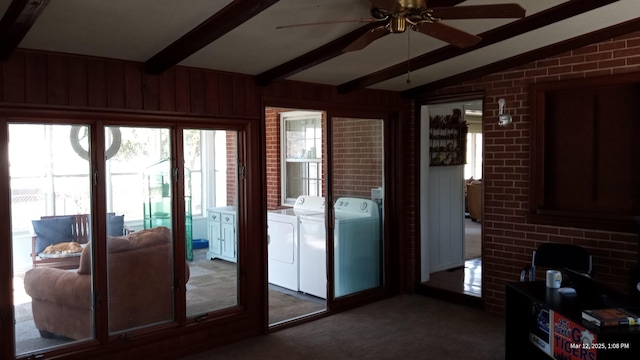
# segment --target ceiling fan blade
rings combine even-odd
[[[454,46],[461,48],[469,47],[475,45],[483,39],[479,37],[439,22],[430,23],[426,22],[417,25],[414,27],[416,31],[433,37],[449,43]]]
[[[521,18],[525,16],[526,10],[518,4],[495,4],[493,5],[459,6],[451,7],[442,7],[430,8],[433,17],[445,20],[452,19],[494,18]]]
[[[309,23],[305,23],[288,25],[277,26],[276,29],[292,28],[309,26],[324,25],[336,24],[345,23],[367,23],[371,22],[380,21],[380,20],[373,18],[360,18],[358,19],[340,20]]]
[[[383,37],[390,33],[389,29],[385,26],[380,26],[364,34],[342,50],[344,52],[349,52],[354,51],[361,50],[370,44],[374,41]]]
[[[372,2],[373,7],[375,7],[389,11],[398,11],[402,9],[402,5],[396,0],[370,0],[371,4]]]

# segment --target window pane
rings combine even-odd
[[[121,144],[117,152],[106,161],[107,179],[107,195],[108,203],[107,208],[108,212],[117,212],[123,214],[128,224],[137,230],[142,229],[142,223],[143,217],[142,206],[146,201],[143,196],[142,174],[143,170],[156,163],[169,158],[169,131],[149,128],[109,127],[105,134],[106,147],[111,147],[114,130],[121,139]]]
[[[172,183],[170,155],[170,129],[114,127],[109,127],[106,132],[105,147],[109,148],[121,137],[122,143],[113,155],[108,152],[106,166],[111,175],[107,180],[108,188],[112,189],[112,202],[108,205],[106,222],[107,226],[108,294],[109,318],[109,332],[113,334],[173,320],[173,238],[171,229],[172,221]],[[132,227],[124,225],[131,222]]]
[[[266,108],[265,112],[267,144],[266,150],[267,170],[267,222],[268,238],[269,324],[274,325],[293,318],[326,310],[326,299],[318,296],[325,294],[326,283],[322,282],[317,286],[317,278],[323,276],[315,274],[316,265],[324,260],[324,246],[320,256],[302,259],[299,245],[302,240],[299,229],[302,224],[302,213],[312,213],[324,219],[324,198],[322,192],[322,178],[323,134],[324,112],[273,108]],[[315,148],[315,158],[299,159],[286,159],[285,123],[306,116],[318,119],[309,132],[314,139],[310,146]],[[313,240],[323,244],[325,240],[324,229],[318,226]],[[305,267],[312,273],[310,277],[301,277]],[[311,227],[321,222],[312,222]],[[310,196],[298,198],[302,194]],[[305,281],[310,278],[311,284]]]
[[[189,130],[184,132],[185,158],[189,145],[189,139],[193,140],[198,137],[202,147],[201,169],[196,185],[194,173],[191,173],[191,187],[188,183],[189,178],[185,177],[185,189],[192,188],[192,197],[196,197],[196,189],[201,189],[206,201],[203,205],[206,217],[193,217],[191,227],[187,229],[186,240],[192,239],[191,245],[187,244],[187,252],[191,251],[192,255],[188,262],[190,277],[187,283],[187,316],[191,317],[201,315],[238,304],[238,257],[237,178],[237,133],[232,131],[208,130]],[[191,210],[187,207],[187,213]]]
[[[199,216],[203,215],[202,208],[202,198],[203,194],[202,189],[201,173],[202,165],[202,148],[204,140],[200,130],[188,129],[184,131],[184,159],[185,167],[189,172],[191,177],[190,188],[191,212],[192,216]]]
[[[301,195],[321,195],[321,181],[322,175],[319,169],[322,157],[322,121],[323,113],[311,111],[289,111],[281,113],[282,139],[281,143],[284,144],[282,164],[283,170],[282,184],[283,194],[283,203],[290,205],[294,203],[296,198]]]
[[[474,162],[475,168],[474,179],[482,179],[483,176],[482,171],[483,158],[482,147],[482,133],[475,133],[475,157]]]
[[[83,126],[28,124],[9,124],[9,148],[12,203],[11,207],[15,325],[15,350],[18,355],[94,338],[94,315],[91,258],[90,235],[91,186],[88,139],[89,127]],[[70,137],[77,139],[76,148],[71,147]]]
[[[331,131],[333,136],[333,149],[334,159],[332,168],[334,209],[334,230],[333,234],[334,264],[334,275],[333,284],[335,298],[382,286],[382,267],[383,215],[382,211],[384,179],[383,144],[383,120],[374,119],[333,118]],[[304,249],[305,244],[301,244],[301,253]]]

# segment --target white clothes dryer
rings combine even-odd
[[[295,291],[300,291],[299,286],[299,216],[303,215],[320,214],[324,214],[324,198],[312,196],[301,196],[297,199],[293,208],[274,210],[268,211],[268,278],[270,283]]]

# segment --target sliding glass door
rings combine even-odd
[[[174,320],[173,241],[172,229],[174,216],[173,205],[174,196],[173,189],[174,177],[171,162],[171,130],[166,128],[108,126],[105,130],[107,207],[105,222],[107,231],[106,253],[107,257],[109,334],[118,334],[144,327]]]
[[[8,124],[11,204],[11,247],[13,251],[13,301],[15,312],[14,355],[43,354],[57,348],[90,340],[115,341],[127,339],[142,329],[172,322],[186,323],[200,320],[219,310],[239,305],[240,223],[239,201],[242,190],[239,179],[241,130],[188,128],[174,124],[150,126],[105,125],[99,122],[60,124],[15,122]]]
[[[333,237],[333,285],[334,297],[338,298],[382,286],[383,273],[382,260],[383,253],[384,157],[383,121],[379,119],[371,119],[332,117],[330,129],[331,135],[331,196],[332,202],[331,233]]]
[[[88,157],[89,141],[80,134],[88,134],[91,127],[84,125],[21,124],[13,123],[8,126],[9,140],[11,207],[15,325],[15,355],[44,351],[50,348],[94,338],[94,294],[92,268],[93,253],[89,244],[93,238],[92,231],[92,167]],[[71,147],[70,134],[80,136],[79,147]],[[76,151],[84,145],[82,156]]]
[[[186,283],[186,309],[187,317],[196,317],[205,316],[211,312],[239,305],[239,282],[238,203],[238,132],[225,130],[185,129],[183,135],[185,207],[186,221],[185,233],[186,245],[186,258],[189,270],[189,277]]]
[[[327,298],[325,208],[325,137],[326,113],[322,111],[281,108],[265,108],[265,136],[267,140],[266,155],[267,167],[266,171],[267,183],[268,283],[269,325],[276,325],[325,310]]]

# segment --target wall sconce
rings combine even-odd
[[[501,98],[498,100],[499,106],[498,126],[507,126],[512,123],[512,117],[509,113],[504,113],[504,107],[506,102],[504,98]]]

